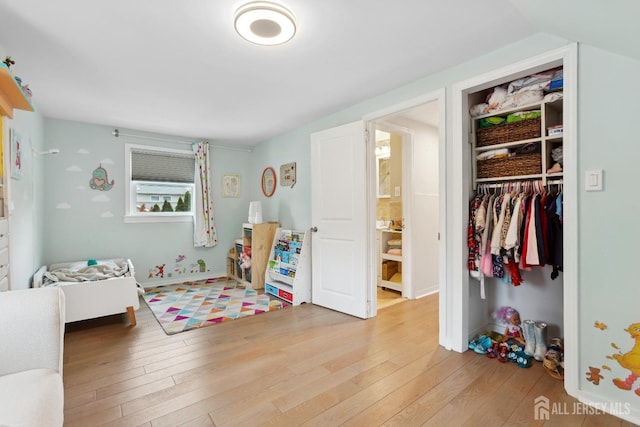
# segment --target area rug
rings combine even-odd
[[[145,301],[153,313],[166,334],[170,335],[194,329],[217,324],[231,320],[276,310],[289,306],[288,304],[256,290],[246,288],[235,281],[225,278],[213,278],[207,280],[188,282],[149,289],[143,296]]]

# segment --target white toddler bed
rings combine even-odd
[[[66,296],[66,323],[127,312],[132,326],[136,325],[135,311],[139,308],[139,289],[134,276],[134,267],[129,259],[119,258],[107,260],[91,260],[91,265],[86,261],[59,263],[41,267],[35,274],[33,278],[33,287],[60,286]]]

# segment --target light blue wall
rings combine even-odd
[[[124,257],[133,259],[138,281],[148,283],[186,278],[193,275],[199,259],[205,261],[207,275],[226,273],[226,253],[233,245],[233,240],[241,235],[242,222],[246,222],[249,200],[250,183],[245,180],[251,170],[251,153],[217,149],[212,149],[212,188],[219,243],[215,248],[193,248],[193,225],[189,223],[123,223],[125,196],[124,143],[151,145],[191,150],[189,145],[144,140],[125,137],[114,138],[111,127],[51,119],[45,119],[46,148],[60,148],[60,154],[44,159],[45,186],[44,191],[44,259],[46,263],[94,258]],[[115,180],[113,189],[103,192],[90,189],[89,183],[93,170],[101,165],[107,170],[109,180]],[[221,198],[222,174],[239,174],[241,178],[240,198]],[[154,135],[120,129],[125,133],[169,139],[178,139],[160,135]],[[156,276],[156,266],[164,265],[164,277]],[[185,257],[183,261],[177,261],[181,255]]]
[[[640,181],[640,135],[638,131],[640,88],[640,61],[618,55],[581,44],[579,52],[579,133],[578,137],[579,195],[579,259],[580,367],[583,372],[588,372],[590,366],[600,369],[604,379],[597,385],[583,377],[581,386],[590,392],[609,396],[615,401],[632,403],[640,417],[640,397],[630,391],[620,390],[612,384],[613,377],[625,378],[631,373],[616,361],[607,358],[611,353],[628,353],[640,337],[632,338],[624,329],[635,323],[640,323],[640,282],[638,278],[638,255],[635,248],[640,241],[640,198],[638,188]],[[584,192],[584,170],[604,169],[604,192]],[[603,330],[593,327],[596,321],[606,324],[607,328]],[[636,380],[633,390],[640,389],[640,380]],[[621,350],[612,349],[612,343],[618,346]],[[636,366],[636,372],[640,374],[640,366]],[[603,365],[608,366],[612,370],[603,369]]]
[[[10,128],[17,132],[21,137],[23,146],[21,159],[23,175],[19,180],[8,178],[8,184],[10,199],[9,205],[10,225],[10,283],[11,289],[24,289],[30,287],[32,275],[42,263],[43,245],[42,238],[42,197],[42,157],[32,155],[32,151],[40,151],[44,144],[43,129],[43,117],[37,112],[28,112],[20,110],[14,110],[14,119],[7,119],[5,123],[6,131]]]
[[[253,149],[253,169],[249,177],[253,191],[254,199],[261,201],[263,208],[263,221],[279,221],[282,227],[297,230],[304,230],[310,226],[311,185],[309,171],[310,164],[309,151],[309,133],[302,131],[297,131],[286,135],[276,141],[261,144]],[[260,181],[262,172],[267,165],[273,167],[278,178],[276,191],[271,198],[266,198],[260,189]],[[292,187],[280,186],[280,166],[292,162],[296,162],[297,178],[296,184]]]

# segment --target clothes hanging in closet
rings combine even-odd
[[[527,189],[522,191],[501,191],[497,194],[488,193],[488,189],[482,188],[470,202],[467,239],[469,252],[468,261],[468,269],[475,278],[495,277],[517,286],[522,283],[521,269],[529,271],[535,266],[552,265],[551,279],[557,278],[562,268],[563,259],[562,252],[562,192],[553,193],[545,191],[533,191],[527,183]]]

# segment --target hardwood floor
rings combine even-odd
[[[406,299],[402,297],[402,293],[398,291],[393,290],[380,287],[377,287],[377,307],[380,311],[380,309],[385,308],[398,303],[406,301]]]
[[[362,320],[309,304],[268,313],[170,336],[166,336],[143,301],[137,313],[138,325],[130,328],[126,314],[67,325],[64,371],[65,395],[65,426],[234,426],[238,425],[309,426],[391,426],[448,425],[490,426],[509,425],[626,426],[632,425],[610,415],[552,415],[548,422],[534,420],[534,399],[543,394],[553,402],[576,402],[564,392],[561,382],[548,376],[539,362],[527,370],[470,352],[462,354],[447,351],[438,345],[438,294],[418,300],[408,301],[382,309],[374,319]]]

